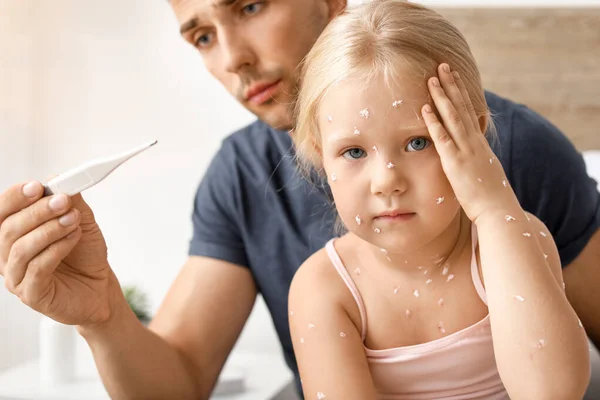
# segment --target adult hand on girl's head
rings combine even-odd
[[[493,153],[484,135],[464,83],[457,72],[453,72],[447,64],[441,64],[438,68],[438,77],[429,78],[428,86],[432,99],[442,121],[437,116],[429,104],[422,107],[423,117],[441,160],[443,169],[454,191],[457,198],[470,220],[475,222],[482,214],[504,209],[514,209],[518,201],[509,185],[502,166]]]

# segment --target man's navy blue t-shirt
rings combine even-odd
[[[327,186],[319,187],[304,180],[297,170],[291,138],[286,131],[278,131],[258,121],[226,138],[209,167],[197,191],[192,218],[194,231],[188,254],[214,258],[249,268],[270,312],[288,364],[294,373],[298,385],[298,373],[289,331],[287,306],[290,283],[298,267],[312,254],[324,246],[327,240],[334,236],[335,215]],[[583,159],[566,137],[545,119],[523,105],[519,105],[488,92],[486,98],[497,126],[498,140],[492,146],[523,208],[545,223],[555,238],[563,267],[572,262],[585,246],[598,227],[600,220],[600,198],[595,181],[587,175]]]

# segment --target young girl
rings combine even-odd
[[[476,64],[462,35],[449,22],[428,8],[395,0],[380,0],[353,9],[331,22],[306,59],[298,104],[297,125],[293,135],[300,160],[326,175],[346,235],[332,240],[303,264],[293,280],[289,297],[289,318],[294,348],[306,399],[581,399],[589,380],[589,355],[585,332],[564,294],[559,257],[554,243],[544,224],[521,208],[499,162],[482,132],[494,133]]]

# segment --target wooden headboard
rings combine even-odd
[[[543,115],[561,129],[573,142],[579,150],[600,149],[600,8],[435,8],[438,12],[454,23],[467,38],[481,71],[484,87],[498,94],[524,104]]]

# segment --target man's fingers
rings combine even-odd
[[[21,300],[27,305],[35,309],[37,304],[39,304],[46,296],[50,295],[49,291],[57,289],[52,286],[53,275],[61,261],[69,254],[78,243],[81,236],[81,228],[78,227],[68,235],[61,239],[53,243],[49,246],[31,261],[22,282],[22,290],[20,296]],[[54,279],[54,284],[60,284],[60,280]],[[48,310],[39,310],[43,312]]]
[[[27,183],[20,183],[12,186],[0,195],[0,227],[7,217],[16,213],[32,204],[42,197],[43,191],[42,185],[38,181],[34,181]]]
[[[2,263],[7,261],[11,248],[16,241],[30,232],[49,221],[65,214],[69,211],[71,204],[69,197],[63,194],[59,194],[41,199],[25,208],[13,214],[6,217],[0,226],[0,270]]]
[[[9,257],[5,267],[4,275],[5,279],[5,285],[9,291],[14,293],[26,274],[27,269],[31,267],[31,261],[54,243],[60,240],[77,229],[79,221],[79,212],[75,209],[73,209],[60,218],[49,221],[21,238],[14,243],[10,251]]]

